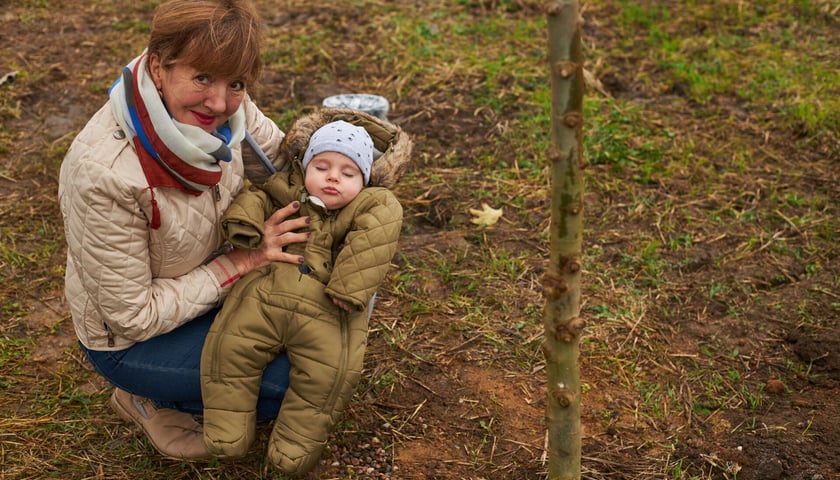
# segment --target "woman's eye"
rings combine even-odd
[[[201,84],[206,84],[210,82],[210,78],[209,75],[205,74],[199,74],[194,77],[196,81],[197,82]]]
[[[245,83],[242,81],[235,81],[230,84],[230,88],[235,91],[243,91],[245,88]]]

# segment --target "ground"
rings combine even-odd
[[[649,125],[673,131],[675,148],[692,141],[694,154],[707,160],[703,168],[654,173],[647,182],[634,182],[631,175],[599,162],[588,165],[582,310],[588,326],[581,341],[583,477],[596,479],[703,478],[751,480],[840,478],[840,268],[837,243],[840,170],[837,136],[803,142],[809,131],[767,129],[759,115],[724,99],[700,106],[686,99],[679,86],[662,91],[631,58],[615,58],[598,73],[604,95],[637,100],[648,113]],[[416,144],[414,163],[406,182],[396,190],[406,209],[406,222],[390,285],[382,290],[373,322],[363,384],[313,478],[536,479],[546,477],[545,370],[541,352],[542,276],[547,267],[548,191],[544,185],[495,186],[465,159],[486,157],[492,137],[503,131],[516,114],[460,107],[474,85],[447,84],[445,89],[423,84],[415,93],[393,99],[389,118],[411,135]],[[142,48],[149,6],[141,2],[104,3],[68,0],[44,9],[36,2],[0,6],[0,39],[9,50],[0,57],[0,74],[23,72],[0,88],[3,104],[0,194],[3,288],[3,388],[2,478],[134,478],[139,467],[143,478],[173,477],[250,478],[267,474],[257,445],[252,460],[185,470],[169,460],[137,460],[155,452],[103,405],[110,389],[87,365],[77,348],[62,290],[63,240],[56,196],[59,162],[73,136],[103,102],[116,68]],[[269,65],[255,98],[268,113],[318,105],[326,95],[371,89],[396,82],[370,64],[347,69],[338,61],[330,80]],[[366,17],[353,7],[260,1],[270,29],[311,28],[316,25],[364,23]],[[480,205],[475,193],[487,188],[508,192],[503,221],[483,230],[470,223],[468,209]],[[606,24],[610,8],[589,10],[588,40],[613,42]],[[749,142],[755,161],[735,164],[726,149],[734,142]],[[652,265],[632,262],[628,255],[645,242],[659,247]],[[515,6],[504,13],[528,19],[543,13],[527,2],[500,2]],[[61,392],[61,401],[43,414],[39,383]],[[465,2],[476,16],[491,15],[497,2]],[[388,40],[370,29],[364,43]],[[783,211],[773,200],[778,197],[791,199]],[[16,351],[26,352],[23,364],[11,359]],[[716,215],[731,215],[731,221],[711,221]],[[667,232],[685,232],[690,241]],[[490,272],[487,263],[505,264]]]

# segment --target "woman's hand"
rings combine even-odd
[[[242,277],[253,270],[274,261],[280,261],[295,264],[302,264],[304,260],[302,256],[289,254],[284,251],[287,245],[304,242],[309,238],[309,232],[298,232],[296,231],[307,227],[309,223],[309,217],[303,217],[287,220],[288,217],[298,211],[300,207],[300,202],[292,202],[292,203],[276,211],[265,221],[263,242],[259,248],[254,250],[236,249],[227,254]]]

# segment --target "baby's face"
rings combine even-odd
[[[308,193],[321,199],[328,210],[334,210],[342,208],[352,201],[364,187],[364,177],[357,164],[347,156],[336,152],[323,152],[312,158],[305,171],[305,187]]]

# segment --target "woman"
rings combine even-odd
[[[306,241],[308,217],[284,220],[299,209],[297,202],[280,210],[265,222],[266,240],[258,250],[223,249],[217,221],[241,188],[246,174],[262,169],[254,157],[243,157],[240,144],[247,130],[270,158],[275,158],[284,133],[251,102],[246,92],[260,73],[260,22],[249,0],[175,0],[159,5],[152,23],[148,49],[126,66],[108,94],[110,98],[77,136],[62,163],[58,190],[68,249],[66,292],[80,345],[94,368],[116,387],[109,403],[123,419],[137,423],[162,455],[183,459],[207,458],[202,429],[192,415],[201,413],[200,356],[205,337],[222,300],[239,277],[274,260],[300,264],[304,258],[283,252],[284,245]],[[288,385],[289,362],[282,354],[265,371],[259,394],[258,418],[266,421],[276,416]]]

